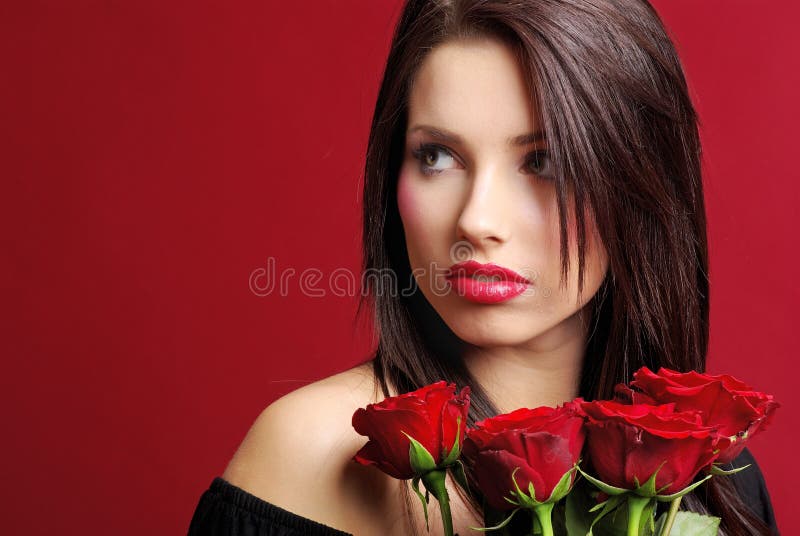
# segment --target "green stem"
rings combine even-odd
[[[426,488],[437,500],[439,504],[444,527],[444,532],[445,536],[454,536],[452,518],[449,502],[449,496],[446,487],[446,470],[434,470],[425,474],[422,478],[422,480]]]
[[[681,501],[682,497],[679,497],[671,501],[669,511],[662,531],[661,536],[667,536],[669,535],[675,520]]]
[[[651,499],[647,497],[643,497],[636,495],[629,495],[627,502],[628,510],[628,525],[627,536],[638,536],[641,518],[644,509]]]
[[[552,511],[555,503],[545,503],[537,506],[533,509],[535,513],[539,523],[542,528],[542,536],[553,536],[552,517]]]

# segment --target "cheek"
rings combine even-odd
[[[405,246],[412,269],[428,268],[428,264],[447,252],[447,248],[451,246],[449,240],[453,227],[454,208],[447,199],[452,196],[452,191],[444,187],[437,188],[423,180],[412,170],[405,172],[405,165],[401,170],[398,179],[396,198],[399,213],[405,237]]]
[[[405,226],[416,222],[420,215],[419,205],[414,192],[410,185],[410,181],[405,172],[401,170],[398,180],[397,191],[397,202],[399,214]]]
[[[411,171],[406,172],[404,166],[398,178],[397,193],[397,200],[398,210],[407,239],[417,242],[423,240],[427,241],[433,238],[437,230],[441,228],[442,221],[440,217],[441,209],[439,214],[433,209],[437,206],[436,199],[436,193],[432,192],[418,181]]]
[[[401,171],[397,187],[397,206],[405,237],[407,251],[412,268],[415,266],[419,248],[423,248],[426,237],[425,229],[429,229],[425,216],[426,212],[420,196],[420,192],[414,188],[413,179]]]

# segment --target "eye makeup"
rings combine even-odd
[[[411,150],[411,154],[419,163],[419,171],[427,176],[432,176],[442,172],[446,169],[435,169],[433,166],[442,159],[436,158],[434,162],[430,162],[430,155],[444,154],[446,157],[456,161],[455,157],[450,150],[443,146],[438,144],[428,143],[421,142],[416,148]],[[542,178],[548,179],[552,179],[552,173],[549,155],[549,151],[545,149],[542,149],[531,152],[526,157],[524,168],[530,173]]]

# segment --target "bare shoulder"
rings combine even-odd
[[[383,499],[391,500],[393,482],[373,468],[361,466],[352,461],[352,456],[366,443],[366,438],[356,433],[351,424],[353,412],[358,408],[377,401],[378,392],[369,362],[302,387],[273,402],[257,417],[222,476],[228,481],[254,495],[295,513],[349,532],[362,531],[365,524],[371,523],[371,507],[375,507],[375,520],[380,519],[379,511],[386,509]]]

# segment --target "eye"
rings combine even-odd
[[[430,144],[421,144],[417,149],[412,150],[412,154],[420,163],[420,171],[427,175],[431,175],[439,173],[447,168],[448,159],[454,161],[455,159],[448,149],[438,145]],[[435,168],[436,163],[441,163],[444,158],[445,168]]]
[[[553,171],[550,159],[549,152],[545,150],[532,152],[529,156],[526,163],[526,168],[531,172],[543,178],[553,178]]]

